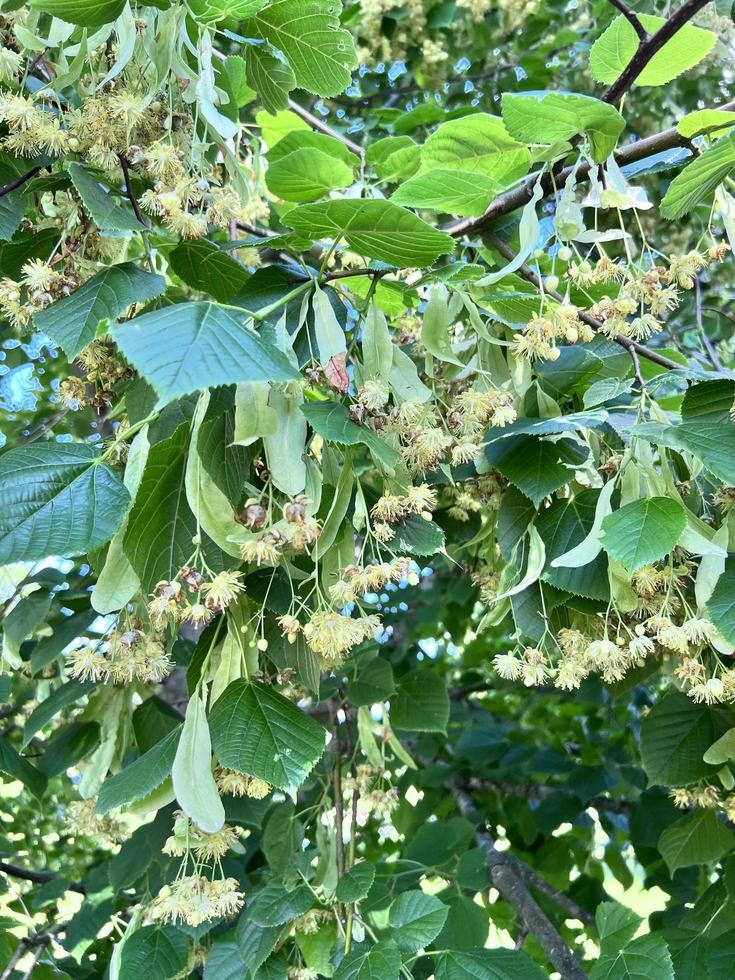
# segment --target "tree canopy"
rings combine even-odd
[[[735,975],[735,364],[732,250],[735,246],[735,32],[730,1],[582,0],[250,0],[0,0],[0,625],[0,979],[217,980],[627,980],[718,980]]]

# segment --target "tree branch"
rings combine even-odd
[[[632,10],[621,0],[609,0],[610,3],[630,22],[639,38],[644,41],[649,37],[648,33],[636,13]]]
[[[460,220],[443,229],[455,238],[481,231],[493,221],[522,207],[532,198],[535,186],[539,178],[536,173],[519,186],[501,194],[491,201],[484,213],[479,217]],[[661,132],[622,147],[615,154],[616,162],[622,167],[678,146],[689,148],[689,140],[681,136],[675,126]],[[552,180],[552,175],[548,174],[541,178],[541,185],[545,196],[552,193],[556,187],[561,187],[575,170],[574,164],[563,168]],[[584,180],[589,176],[590,166],[586,161],[577,166],[577,180]],[[735,100],[717,107],[720,110],[735,110]]]
[[[655,34],[649,36],[641,42],[633,57],[622,73],[603,96],[603,101],[613,104],[619,101],[632,85],[657,52],[700,10],[710,2],[710,0],[688,0],[669,18]]]
[[[44,166],[37,166],[32,168],[27,172],[19,177],[7,183],[0,186],[0,198],[10,193],[31,179],[45,168]]]
[[[44,884],[50,881],[56,877],[52,872],[42,871],[35,871],[26,869],[0,860],[0,871],[15,878],[31,882],[35,884]],[[82,894],[86,894],[86,890],[84,886],[76,883],[69,883],[68,890]]]
[[[478,829],[475,835],[476,842],[486,855],[493,884],[502,896],[516,911],[522,926],[535,935],[554,968],[566,980],[586,980],[586,974],[555,927],[532,896],[514,864],[507,856],[496,849],[494,839],[488,831]],[[476,817],[472,798],[462,789],[454,785],[452,792],[461,814],[471,820]]]
[[[627,350],[632,356],[632,352],[670,370],[678,370],[682,365],[633,340],[620,334],[613,334],[612,339]],[[516,252],[493,232],[485,232],[485,240],[502,255],[509,260],[513,260],[516,256]],[[537,288],[541,289],[541,283],[539,278],[525,262],[518,270],[521,276]],[[600,331],[603,327],[603,323],[585,312],[580,312],[579,316],[582,321],[596,331]],[[545,293],[559,302],[563,302],[563,297],[558,292],[546,289]]]
[[[364,156],[364,149],[360,145],[333,129],[327,124],[309,111],[301,106],[294,99],[289,99],[289,108],[312,128],[339,141],[362,160]]]
[[[129,169],[129,165],[127,159],[124,154],[118,154],[118,158],[123,174],[127,195],[134,212],[137,220],[146,228],[146,223],[141,212],[137,199],[132,186]]]

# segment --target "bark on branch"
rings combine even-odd
[[[584,980],[587,976],[556,928],[532,896],[515,863],[505,854],[497,850],[493,837],[487,830],[478,830],[475,836],[476,842],[486,855],[493,884],[502,896],[516,911],[522,926],[535,935],[553,966],[565,980]],[[452,790],[454,798],[462,815],[471,820],[476,815],[472,799],[462,788],[454,786]],[[556,893],[555,901],[562,893]],[[528,870],[536,879],[535,872]]]

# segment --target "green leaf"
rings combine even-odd
[[[94,689],[94,684],[90,682],[81,682],[77,680],[69,680],[52,691],[30,714],[25,724],[23,731],[22,747],[26,746],[34,736],[40,731],[65,707],[73,703]]]
[[[126,0],[30,0],[30,7],[44,13],[58,18],[63,21],[89,28],[97,28],[116,20],[125,7]]]
[[[436,980],[543,980],[546,976],[539,966],[523,953],[507,949],[469,949],[465,950],[449,950],[441,953],[436,961]]]
[[[449,717],[449,699],[444,679],[440,674],[430,668],[417,668],[397,680],[396,692],[391,698],[390,716],[393,727],[400,730],[426,732],[445,732]]]
[[[604,549],[630,573],[644,565],[657,561],[672,551],[686,525],[686,511],[679,501],[665,497],[651,497],[630,503],[609,515],[602,522],[603,535],[602,544]]]
[[[193,549],[192,540],[198,531],[195,518],[188,506],[185,488],[186,451],[189,441],[189,424],[185,423],[178,427],[172,436],[154,445],[150,451],[143,475],[128,521],[123,540],[123,548],[145,591],[151,593],[157,582],[173,578],[179,568],[189,560]]]
[[[421,152],[421,172],[448,169],[481,174],[501,184],[506,185],[524,176],[530,167],[530,154],[527,148],[510,137],[501,118],[485,113],[473,113],[470,117],[452,120],[444,123],[426,140]]]
[[[686,139],[691,139],[696,136],[715,133],[722,129],[735,125],[735,112],[716,109],[703,109],[689,113],[680,119],[677,125],[677,132]]]
[[[705,150],[683,169],[670,184],[660,206],[660,212],[663,217],[670,219],[676,219],[689,212],[700,202],[708,198],[732,171],[735,167],[735,133],[729,133]]]
[[[595,912],[595,918],[603,953],[609,950],[616,951],[630,941],[638,930],[642,921],[641,917],[636,913],[620,903],[608,901],[600,903]]]
[[[47,783],[47,777],[28,762],[13,749],[4,739],[0,736],[0,772],[4,773],[12,779],[19,779],[31,792],[36,798],[41,799],[45,791]]]
[[[266,176],[266,184],[271,193],[287,201],[302,202],[315,201],[324,196],[331,190],[348,187],[352,184],[354,177],[352,169],[340,159],[336,159],[318,149],[310,148],[302,148],[293,151],[270,164]]]
[[[171,772],[177,750],[181,729],[177,727],[166,735],[145,753],[103,783],[97,799],[95,810],[98,814],[104,814],[116,808],[145,798],[164,782]]]
[[[570,139],[579,134],[585,134],[589,139],[592,156],[595,162],[601,163],[612,153],[625,126],[625,121],[621,114],[612,106],[589,96],[563,92],[523,92],[519,93],[504,93],[502,97],[503,120],[510,135],[522,142],[534,144],[545,143],[552,144]]]
[[[34,561],[51,556],[63,557],[84,554],[102,545],[111,538],[121,521],[129,502],[128,492],[110,468],[101,463],[97,449],[87,444],[39,443],[11,449],[0,457],[0,496],[4,503],[0,515],[0,565],[19,560]]]
[[[402,183],[389,199],[395,204],[418,208],[425,208],[469,217],[480,216],[490,202],[502,189],[503,185],[498,181],[481,173],[459,170],[433,169],[412,177]]]
[[[729,642],[735,642],[735,558],[726,559],[724,571],[720,576],[707,603],[707,607],[710,618],[724,638]]]
[[[703,761],[703,755],[729,724],[722,722],[717,710],[696,704],[686,694],[675,692],[668,695],[655,706],[642,721],[640,746],[642,762],[650,785],[675,786],[686,786],[714,773],[716,768]]]
[[[265,39],[284,54],[295,75],[297,86],[320,96],[336,96],[350,85],[352,69],[358,65],[352,35],[340,27],[339,15],[343,6],[339,0],[274,0],[243,26],[246,36]]]
[[[703,808],[682,818],[663,831],[658,842],[658,849],[663,857],[672,876],[680,868],[717,861],[730,851],[735,843],[735,834],[725,826],[711,809]]]
[[[337,968],[333,976],[333,980],[378,980],[399,980],[401,964],[401,956],[398,948],[392,940],[383,940],[366,949],[354,949],[346,955]]]
[[[76,358],[80,352],[94,340],[102,326],[103,331],[132,305],[152,299],[164,292],[166,284],[162,277],[145,271],[130,263],[107,267],[90,279],[70,295],[39,311],[34,317],[34,325],[62,347],[70,360]]]
[[[188,285],[194,289],[203,291],[219,302],[226,303],[240,290],[244,287],[250,278],[250,273],[238,262],[216,245],[205,240],[184,240],[170,253],[169,262],[174,272]]]
[[[299,376],[285,355],[260,337],[244,314],[238,314],[209,302],[190,302],[167,307],[138,317],[113,329],[113,337],[126,357],[156,390],[159,396],[159,408],[182,395],[204,388],[245,381],[285,381]]]
[[[607,572],[607,561],[604,555],[597,554],[592,561],[576,567],[553,567],[553,559],[562,556],[585,540],[594,523],[596,506],[599,495],[598,491],[586,491],[569,498],[554,500],[550,507],[542,511],[536,522],[536,527],[545,544],[547,560],[550,564],[543,575],[543,580],[560,589],[592,599],[607,600],[609,596],[609,586]]]
[[[221,765],[263,780],[289,793],[295,793],[322,755],[325,747],[324,730],[290,701],[271,688],[241,680],[232,683],[214,705],[210,717],[212,737],[215,754]]]
[[[221,829],[225,820],[225,813],[212,772],[212,749],[204,702],[199,693],[195,692],[188,703],[185,717],[171,771],[174,792],[181,809],[204,833],[215,833]]]
[[[7,194],[0,198],[0,241],[9,241],[18,229],[29,203],[25,187],[21,187]]]
[[[355,670],[356,676],[349,684],[350,702],[357,706],[368,705],[388,699],[395,692],[395,686],[392,665],[378,656],[364,664],[360,663]]]
[[[273,115],[288,109],[290,91],[296,87],[296,78],[291,67],[266,48],[254,45],[248,45],[246,53],[247,77],[255,88],[267,112]]]
[[[374,865],[366,861],[360,861],[342,875],[337,884],[335,895],[338,901],[348,904],[362,900],[366,897],[375,879],[376,870]]]
[[[75,188],[79,194],[85,209],[97,226],[103,231],[125,231],[138,232],[145,227],[138,221],[130,204],[119,197],[103,185],[81,164],[72,162],[68,164],[68,170]]]
[[[552,442],[524,435],[508,438],[501,438],[486,446],[486,457],[491,466],[503,474],[537,506],[547,496],[573,480],[574,474],[569,464],[581,463],[583,459],[578,446],[567,441]]]
[[[716,34],[686,23],[648,62],[633,83],[638,86],[653,86],[664,85],[680,74],[692,68],[709,53],[716,41]],[[615,81],[622,73],[637,51],[640,41],[632,25],[624,16],[617,16],[594,44],[590,52],[590,70],[596,81],[609,84]],[[639,13],[638,17],[648,33],[653,34],[666,23],[666,18]]]
[[[141,927],[126,938],[122,951],[118,980],[139,980],[143,975],[148,980],[170,980],[180,974],[186,966],[188,955],[188,940],[186,934],[170,925]]]
[[[430,944],[436,937],[444,926],[449,910],[447,906],[436,897],[416,889],[402,893],[395,898],[388,911],[388,923],[396,943],[403,952],[414,953]]]
[[[287,215],[286,221],[295,231],[313,238],[344,238],[351,249],[397,267],[429,266],[440,256],[452,252],[455,246],[454,240],[447,234],[437,230],[410,212],[386,200],[341,199],[318,204],[308,205],[295,209]]]
[[[674,972],[670,954],[663,938],[655,935],[644,935],[626,945],[623,949],[601,956],[590,971],[589,980],[674,980]]]
[[[329,401],[309,402],[302,405],[300,409],[315,432],[329,442],[344,445],[362,444],[368,447],[376,459],[392,471],[399,459],[397,452],[366,426],[361,426],[349,419],[347,410],[341,403]]]
[[[334,160],[340,161],[352,170],[360,166],[360,158],[341,142],[330,136],[308,130],[297,129],[289,131],[273,145],[271,145],[267,153],[267,159],[270,166],[280,162],[286,157],[299,150],[308,149],[316,150]]]
[[[273,879],[257,894],[248,909],[248,914],[251,921],[259,926],[279,926],[294,919],[303,914],[310,908],[314,900],[313,894],[306,885],[300,885],[292,890],[287,889],[280,881]]]

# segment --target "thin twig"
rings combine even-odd
[[[610,3],[630,22],[639,38],[644,41],[649,37],[648,33],[636,13],[632,10],[621,0],[609,0]]]
[[[134,212],[137,220],[144,226],[146,225],[135,194],[133,189],[130,175],[128,162],[124,154],[118,154],[118,158],[123,174],[125,185],[127,195]]]
[[[0,871],[15,878],[31,882],[37,884],[44,884],[50,881],[56,877],[52,872],[42,871],[35,871],[26,869],[0,860]],[[74,883],[68,883],[68,889],[82,894],[86,894],[86,890],[84,886]]]
[[[0,186],[0,198],[10,193],[22,185],[42,171],[46,167],[42,166],[37,166],[32,168],[27,172],[19,177],[11,181]]]
[[[632,352],[670,370],[678,370],[682,365],[616,332],[611,338],[630,353]],[[510,261],[516,258],[516,253],[509,245],[492,232],[485,232],[485,240],[502,255]],[[541,280],[525,262],[518,270],[521,276],[531,283],[537,288],[541,289]],[[579,316],[582,321],[596,331],[602,330],[604,324],[600,321],[586,313],[580,311]],[[546,289],[546,294],[559,302],[564,302],[563,297],[558,292]]]
[[[339,720],[335,711],[333,720],[332,733],[333,731],[332,750],[334,755],[333,776],[333,788],[335,811],[335,830],[336,858],[338,875],[341,877],[345,869],[343,833],[343,825],[344,815],[341,778],[341,767],[342,761],[339,734]]]
[[[294,99],[289,99],[289,107],[292,111],[306,122],[311,128],[331,137],[337,140],[362,159],[364,155],[364,150],[361,146],[342,134],[333,129],[327,124],[309,111],[301,106]]]
[[[703,309],[702,300],[701,281],[699,276],[694,276],[695,290],[695,300],[696,322],[698,332],[703,346],[711,363],[716,370],[723,371],[723,365],[703,326]]]
[[[641,372],[640,363],[636,349],[631,346],[628,349],[633,365],[635,379],[642,391],[646,388],[646,384]]]
[[[655,55],[696,13],[708,4],[711,0],[687,0],[684,4],[668,18],[657,32],[643,40],[623,72],[603,96],[603,101],[613,105],[625,94]]]
[[[486,855],[493,884],[501,895],[516,911],[522,928],[534,934],[555,970],[566,980],[586,980],[587,976],[554,925],[535,900],[515,867],[504,853],[498,851],[492,836],[487,830],[477,830],[475,836],[476,842]],[[454,785],[452,792],[461,814],[467,819],[476,820],[476,814],[472,798],[462,789]]]

